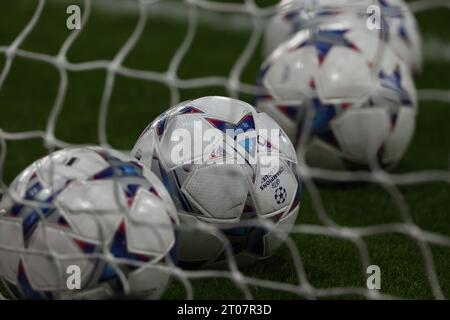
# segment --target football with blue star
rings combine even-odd
[[[159,176],[172,196],[179,212],[180,230],[178,261],[181,266],[188,268],[227,268],[231,257],[240,265],[248,265],[272,255],[288,236],[298,214],[302,189],[297,172],[297,160],[293,145],[280,127],[266,113],[259,113],[250,104],[230,98],[213,96],[185,102],[168,110],[147,127],[137,142],[132,152],[135,157]]]
[[[269,114],[285,131],[295,144],[299,157],[305,157],[307,163],[313,166],[340,170],[378,166],[391,167],[399,161],[406,150],[414,133],[417,108],[417,94],[410,70],[398,55],[381,39],[381,35],[362,28],[355,28],[351,19],[342,22],[320,26],[298,32],[294,37],[281,45],[268,59],[262,67],[259,79],[260,90],[256,98],[256,104],[259,109]]]
[[[132,295],[142,298],[158,298],[165,289],[170,275],[167,270],[176,258],[176,228],[178,220],[173,202],[159,179],[134,159],[121,153],[96,147],[62,149],[30,164],[12,183],[0,206],[0,246],[8,249],[0,251],[0,279],[13,298],[21,299],[104,299]]]
[[[296,33],[301,30],[314,27],[328,23],[333,23],[357,18],[359,27],[364,28],[370,28],[375,32],[381,32],[385,34],[384,39],[406,63],[414,74],[420,73],[422,66],[422,42],[419,28],[414,15],[408,5],[402,0],[282,0],[278,6],[277,12],[269,21],[266,28],[264,46],[264,56],[268,57],[280,44],[286,41]]]

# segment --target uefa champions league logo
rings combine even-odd
[[[287,195],[287,190],[283,187],[278,187],[280,188],[276,189],[275,194],[274,196],[277,203],[280,204],[284,203],[286,201]]]

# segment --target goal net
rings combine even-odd
[[[8,185],[17,174],[33,161],[60,148],[78,145],[97,144],[107,148],[129,150],[141,132],[158,114],[179,102],[204,96],[223,95],[251,102],[257,91],[255,80],[262,62],[262,38],[267,19],[276,12],[276,1],[236,0],[86,0],[82,1],[46,0],[27,1],[9,0],[0,6],[0,197],[7,193]],[[282,248],[271,258],[252,267],[239,268],[231,256],[228,270],[185,270],[172,266],[166,270],[173,278],[163,298],[308,298],[431,298],[442,299],[450,296],[450,270],[446,262],[450,257],[449,185],[450,181],[448,132],[444,123],[450,101],[449,80],[445,74],[450,65],[450,50],[434,23],[445,22],[449,16],[450,0],[417,0],[409,3],[412,10],[423,19],[426,64],[423,75],[418,76],[420,121],[414,142],[401,164],[392,173],[383,170],[361,171],[333,171],[309,167],[301,158],[299,171],[305,189],[298,220]],[[81,8],[81,29],[67,30],[67,6],[76,4]],[[375,266],[381,271],[381,289],[368,289],[367,282]],[[231,252],[230,244],[225,241],[226,250]],[[0,250],[12,250],[0,244]]]

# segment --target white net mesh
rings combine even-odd
[[[207,89],[221,87],[230,97],[243,98],[256,93],[255,83],[243,81],[244,73],[256,74],[246,69],[253,58],[260,55],[259,46],[267,17],[275,12],[275,6],[261,7],[253,0],[249,0],[239,3],[203,0],[170,1],[142,0],[118,2],[83,0],[82,26],[88,25],[93,10],[100,10],[112,15],[120,22],[120,16],[129,14],[135,21],[135,27],[112,59],[76,62],[68,60],[68,53],[85,29],[74,30],[64,41],[55,55],[22,49],[23,44],[37,26],[47,7],[62,4],[58,1],[35,1],[34,13],[11,43],[0,47],[4,60],[0,75],[0,92],[4,91],[16,60],[23,59],[50,65],[58,71],[58,85],[51,110],[46,120],[45,130],[14,131],[0,128],[0,171],[1,195],[6,193],[5,163],[15,160],[8,158],[8,144],[15,141],[42,140],[48,152],[74,144],[57,136],[56,129],[68,95],[69,87],[69,73],[79,73],[98,70],[106,73],[100,98],[97,125],[98,144],[108,148],[117,147],[108,140],[108,120],[112,97],[119,77],[147,82],[151,85],[165,86],[169,91],[169,101],[164,102],[169,107],[183,100],[183,90]],[[365,239],[390,234],[401,234],[417,245],[423,266],[419,272],[425,274],[417,276],[417,271],[405,276],[406,282],[426,282],[420,287],[430,289],[430,296],[439,299],[445,298],[444,289],[449,287],[441,281],[449,278],[445,274],[440,276],[434,256],[432,247],[450,248],[450,236],[428,231],[418,225],[411,212],[411,206],[400,188],[415,185],[425,185],[431,183],[450,183],[450,170],[446,169],[409,172],[392,174],[381,170],[369,172],[337,172],[307,167],[306,163],[300,163],[300,173],[311,203],[299,210],[313,211],[316,217],[296,225],[287,241],[283,254],[291,257],[286,267],[288,275],[282,280],[269,278],[260,268],[239,270],[232,258],[230,246],[224,238],[230,261],[230,269],[225,271],[213,270],[188,271],[173,267],[168,269],[182,285],[168,290],[184,291],[185,298],[196,298],[196,283],[203,278],[209,281],[219,278],[230,280],[239,291],[232,293],[224,293],[223,297],[231,297],[235,294],[249,298],[258,297],[258,288],[280,291],[302,298],[345,297],[361,296],[371,299],[402,297],[401,291],[386,292],[366,289],[365,284],[367,266],[377,263]],[[362,182],[378,186],[389,195],[401,218],[398,222],[373,224],[363,226],[353,223],[338,223],[332,214],[327,211],[327,199],[333,191],[326,190],[323,196],[321,187],[314,182],[316,178],[338,182]],[[247,41],[226,75],[185,78],[180,77],[180,67],[193,48],[199,27],[227,30],[226,37],[234,33],[248,35]],[[130,67],[123,64],[142,38],[148,23],[153,19],[165,19],[186,25],[185,32],[165,71],[155,71]],[[313,274],[317,271],[305,266],[312,254],[299,249],[298,242],[291,239],[301,235],[344,240],[356,248],[360,266],[338,277],[355,279],[354,271],[360,269],[355,281],[327,281],[327,275]],[[450,103],[450,90],[421,89],[419,93],[420,101]],[[426,0],[410,3],[414,13],[437,8],[450,8],[450,1]],[[377,256],[398,250],[400,258],[403,250],[385,243]],[[341,257],[338,253],[330,255],[333,263],[345,265],[346,250]],[[312,246],[310,250],[329,250],[320,246]],[[215,55],[213,42],[210,51],[204,54]],[[311,278],[321,278],[319,286]],[[216,298],[223,295],[212,292],[211,297]],[[219,38],[215,41],[227,42],[227,38]],[[207,290],[200,297],[209,297]],[[132,104],[126,107],[133,113]],[[211,228],[200,224],[197,228]],[[360,214],[364,214],[364,208],[359,208]],[[385,206],[380,205],[380,210],[387,210]],[[448,226],[448,218],[442,222]],[[348,210],[344,205],[337,208]],[[408,298],[415,295],[408,293]]]

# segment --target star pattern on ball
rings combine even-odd
[[[396,6],[391,4],[386,0],[379,0],[381,7],[382,14],[383,20],[390,19],[399,19],[404,20],[405,18],[404,11],[409,9],[400,6]],[[403,22],[397,27],[398,34],[403,41],[409,46],[411,46],[411,38]]]
[[[132,161],[124,162],[119,159],[112,157],[108,155],[103,155],[104,159],[108,162],[109,166],[97,173],[91,177],[92,180],[96,180],[113,179],[119,177],[132,177],[139,178],[139,183],[127,184],[123,184],[123,190],[127,201],[127,205],[131,208],[134,202],[136,196],[139,190],[143,188],[152,193],[159,198],[160,196],[158,192],[144,177],[143,174],[143,167],[139,163]]]
[[[8,214],[13,217],[22,217],[22,230],[25,247],[27,247],[32,236],[42,218],[47,219],[52,216],[52,219],[48,221],[49,223],[68,228],[69,225],[64,216],[51,204],[53,200],[64,188],[57,190],[49,195],[47,195],[47,192],[39,181],[36,174],[32,174],[28,183],[29,186],[25,193],[24,199],[34,203],[34,205],[21,203],[14,204]],[[65,187],[72,182],[69,179],[66,183]],[[45,198],[41,198],[44,193]]]
[[[393,5],[386,0],[379,0],[379,3],[381,7],[381,10],[384,16],[391,18],[403,18],[404,16],[403,12],[404,10],[401,6],[397,6]]]
[[[323,128],[328,126],[330,120],[336,115],[335,108],[334,104],[327,104],[322,102],[320,98],[316,97],[313,97],[310,102],[310,107],[312,107],[314,111],[314,117],[312,123],[312,131],[319,133]]]
[[[63,180],[58,180],[58,184],[49,188],[46,183],[40,180],[40,175],[33,171],[25,182],[26,188],[22,198],[27,201],[14,203],[5,215],[21,219],[24,248],[31,247],[40,224],[45,222],[44,228],[65,228],[68,233],[68,238],[80,252],[89,256],[103,251],[104,247],[98,243],[80,237],[69,231],[72,227],[70,218],[64,206],[53,205],[54,200],[71,184],[78,180],[65,175]],[[131,207],[138,190],[145,190],[160,198],[159,191],[144,175],[144,169],[142,165],[134,160],[124,161],[104,150],[96,149],[94,151],[104,160],[105,164],[101,170],[83,178],[81,182],[96,180],[113,180],[117,187],[124,192],[129,207]],[[127,238],[127,227],[133,223],[125,213],[112,231],[111,238],[107,238],[106,243],[111,253],[115,258],[131,260],[141,263],[147,263],[156,257],[151,253],[134,252]],[[29,299],[55,299],[54,291],[37,290],[31,282],[29,275],[30,270],[27,259],[27,254],[19,257],[17,262],[15,280],[5,281],[5,285],[14,296]],[[113,282],[118,277],[113,267],[109,264],[95,262],[95,277],[90,277],[83,286],[89,287],[95,281],[99,283],[112,280]],[[56,164],[62,166],[71,166],[79,160],[76,156]],[[138,266],[125,264],[117,267],[123,270],[135,270]],[[171,250],[170,255],[174,256],[175,251]],[[177,223],[171,218],[172,223]]]
[[[51,204],[53,200],[74,180],[68,179],[64,186],[48,195],[48,191],[43,187],[35,173],[30,176],[27,190],[25,191],[24,200],[36,203],[35,205],[20,203],[14,204],[8,214],[14,217],[22,217],[22,229],[25,246],[27,246],[37,227],[42,219],[46,219],[48,223],[61,227],[70,228],[70,225],[62,213]],[[124,162],[101,151],[96,152],[110,165],[92,176],[90,180],[104,180],[113,179],[117,177],[129,177],[142,178],[139,184],[123,184],[123,191],[129,207],[133,205],[135,197],[140,188],[144,188],[158,197],[160,196],[157,190],[147,182],[143,175],[143,169],[141,165],[134,161]],[[70,165],[71,161],[65,165]]]
[[[342,14],[342,10],[336,8],[330,7],[325,8],[315,8],[311,9],[305,8],[297,8],[293,10],[288,11],[283,15],[283,19],[288,22],[292,25],[291,32],[292,34],[307,27],[315,22],[314,19],[317,18],[325,18],[335,16]],[[307,12],[308,16],[302,17],[301,13],[302,11]]]
[[[400,66],[397,66],[392,74],[387,74],[382,69],[379,73],[379,77],[381,81],[381,87],[392,90],[398,93],[400,102],[406,106],[412,106],[413,104],[412,100],[409,94],[406,90],[402,85],[402,79],[400,70]]]
[[[19,262],[17,273],[17,286],[14,286],[10,284],[9,287],[13,292],[19,291],[19,290],[23,292],[23,294],[27,299],[32,300],[36,300],[41,299],[41,297],[38,292],[34,290],[29,280],[25,270],[24,265],[22,258],[21,258]]]
[[[156,132],[159,138],[160,137],[163,135],[163,134],[165,130],[166,126],[167,118],[169,117],[165,116],[163,116],[157,120],[154,125],[155,127]]]
[[[233,138],[236,138],[235,132],[242,131],[244,132],[249,131],[257,129],[256,128],[253,116],[251,113],[248,113],[236,124],[222,120],[213,118],[205,118],[212,126],[229,135]]]
[[[204,112],[197,108],[188,105],[183,107],[174,114],[176,115],[193,114],[197,114],[204,113]]]
[[[119,225],[114,235],[110,250],[113,255],[117,258],[129,259],[130,260],[146,262],[150,261],[151,257],[146,255],[139,254],[133,253],[129,251],[128,246],[126,230],[126,220],[124,219]]]
[[[158,119],[157,119],[153,125],[159,138],[161,138],[165,131],[170,114],[165,113]],[[188,114],[196,114],[205,113],[199,109],[189,105],[183,107],[171,116],[173,116]],[[141,138],[143,136],[148,129],[147,129],[141,134]]]
[[[333,132],[330,128],[330,122],[336,115],[336,105],[323,103],[319,97],[313,97],[309,102],[307,108],[313,108],[314,112],[313,118],[311,124],[311,135],[315,136],[324,141],[334,146],[338,145],[337,144],[337,140]],[[303,129],[299,129],[299,133],[301,133]]]
[[[235,140],[240,133],[256,130],[256,125],[252,113],[248,113],[236,124],[222,120],[213,118],[205,118],[213,127],[223,132]],[[240,141],[241,146],[244,147],[247,152],[253,155],[255,150],[256,144],[256,138],[247,138]]]
[[[413,45],[409,34],[407,30],[403,24],[399,27],[398,31],[401,39],[409,46]]]
[[[313,114],[312,118],[309,123],[309,133],[311,137],[314,136],[333,146],[337,146],[338,144],[337,140],[333,132],[330,128],[330,122],[337,114],[337,109],[339,108],[344,110],[350,106],[345,103],[338,105],[326,103],[323,102],[316,93],[307,101],[306,101],[304,106],[305,110],[312,110]],[[307,120],[300,122],[297,132],[297,138],[296,143],[298,143],[303,132]],[[311,91],[316,92],[316,87],[314,79],[311,79],[310,84]]]
[[[316,49],[317,55],[319,61],[319,65],[322,65],[325,61],[329,53],[333,47],[340,47],[349,48],[352,50],[360,52],[360,49],[356,45],[344,36],[349,32],[349,29],[344,29],[342,30],[318,30],[314,31],[312,37],[307,40],[302,42],[297,46],[293,49],[296,50],[307,46],[311,46]]]

